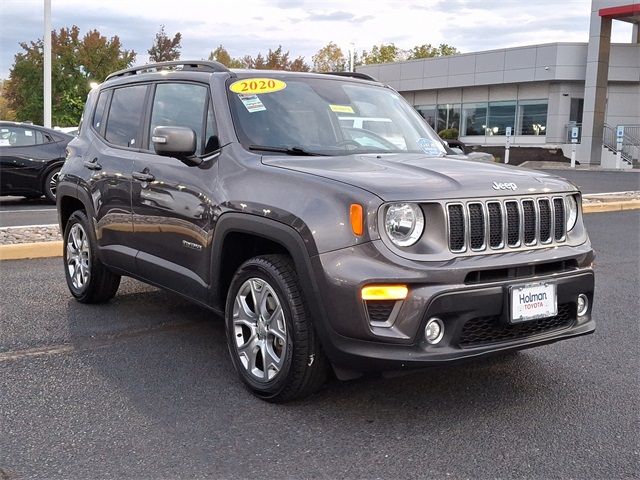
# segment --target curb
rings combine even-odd
[[[62,256],[63,241],[55,241],[53,242],[43,242],[1,245],[0,246],[0,261],[5,260],[34,259],[39,258],[57,257]]]
[[[57,257],[62,256],[63,241],[54,241],[52,242],[42,242],[0,245],[0,261]],[[611,201],[602,201],[597,197],[606,197],[606,194],[594,194],[583,196],[582,213],[584,214],[627,211],[632,210],[640,210],[640,199],[634,198]],[[635,192],[618,192],[617,195],[629,193],[637,193]]]
[[[582,209],[583,213],[615,212],[620,211],[635,210],[640,209],[640,199],[630,199],[632,200],[627,200],[608,202],[596,202],[583,203]]]

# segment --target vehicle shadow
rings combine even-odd
[[[130,401],[130,405],[153,421],[180,417],[203,435],[205,424],[192,420],[218,415],[226,420],[238,403],[287,417],[294,421],[304,418],[306,423],[315,418],[320,426],[325,415],[343,419],[346,423],[372,422],[387,424],[410,421],[428,424],[432,427],[480,412],[495,412],[521,404],[542,401],[558,382],[565,383],[562,372],[526,351],[453,366],[433,368],[394,378],[371,377],[347,382],[331,380],[317,393],[310,398],[283,405],[270,404],[253,397],[241,384],[228,355],[222,318],[171,293],[153,289],[119,295],[105,306],[83,305],[71,300],[67,309],[72,343],[81,354],[83,363]],[[437,408],[438,416],[422,415],[431,408]],[[185,411],[190,411],[193,417],[182,417]]]
[[[14,196],[0,196],[0,207],[8,208],[13,207],[40,206],[48,206],[50,207],[56,205],[47,200],[44,196],[37,198],[29,198]]]

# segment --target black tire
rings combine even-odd
[[[48,201],[55,203],[56,201],[57,184],[57,180],[59,173],[61,169],[61,166],[52,168],[45,177],[43,184],[43,192]]]
[[[70,217],[65,228],[63,246],[63,255],[65,278],[71,294],[81,303],[103,303],[114,297],[118,289],[121,277],[111,272],[99,259],[97,253],[97,244],[94,231],[84,211],[76,211]],[[78,265],[78,261],[72,261],[77,257],[81,257],[88,265],[88,274],[86,278],[80,274],[75,280],[69,268],[73,269],[74,265]],[[79,238],[84,238],[87,243],[81,242],[87,248],[75,248],[73,236],[81,231],[83,235]]]
[[[252,258],[241,265],[234,275],[227,295],[225,321],[228,348],[235,368],[244,384],[259,398],[274,403],[281,403],[306,397],[318,390],[325,381],[327,373],[327,361],[314,328],[303,297],[298,278],[291,259],[284,255],[266,255]],[[241,288],[245,288],[250,279],[258,279],[266,283],[277,298],[284,314],[283,320],[286,327],[286,347],[281,352],[281,367],[271,380],[266,372],[261,380],[244,365],[238,342],[244,341],[238,332],[237,319],[234,323],[234,308]],[[269,342],[269,335],[272,331],[268,325],[263,333],[263,342]],[[245,327],[248,331],[257,332],[245,336],[259,340],[258,326],[255,330]],[[274,314],[269,321],[272,328]],[[276,345],[270,343],[272,352]],[[253,283],[251,289],[253,294]],[[255,353],[257,359],[259,354]]]

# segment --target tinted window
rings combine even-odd
[[[38,145],[46,142],[45,138],[41,132],[37,130],[22,127],[12,126],[8,126],[6,127],[0,127],[0,146],[22,147]]]
[[[102,91],[99,97],[97,102],[92,124],[94,129],[99,132],[101,132],[101,128],[104,117],[106,104],[109,97],[110,91]]]
[[[116,89],[113,93],[111,105],[108,117],[105,135],[106,140],[116,145],[128,147],[135,147],[139,137],[144,113],[143,111],[146,89],[147,88],[144,84]]]
[[[207,88],[201,85],[173,83],[163,83],[157,85],[154,98],[149,137],[156,126],[174,126],[187,127],[193,129],[197,136],[197,145],[196,156],[202,152],[205,107],[207,106]],[[149,150],[154,149],[150,141]]]

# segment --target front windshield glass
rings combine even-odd
[[[421,153],[433,156],[442,156],[447,153],[439,138],[410,105],[397,93],[390,88],[345,80],[338,77],[323,78],[269,74],[263,77],[242,77],[229,80],[227,89],[236,131],[243,146],[256,150],[265,147],[294,154],[342,155],[356,153]]]

